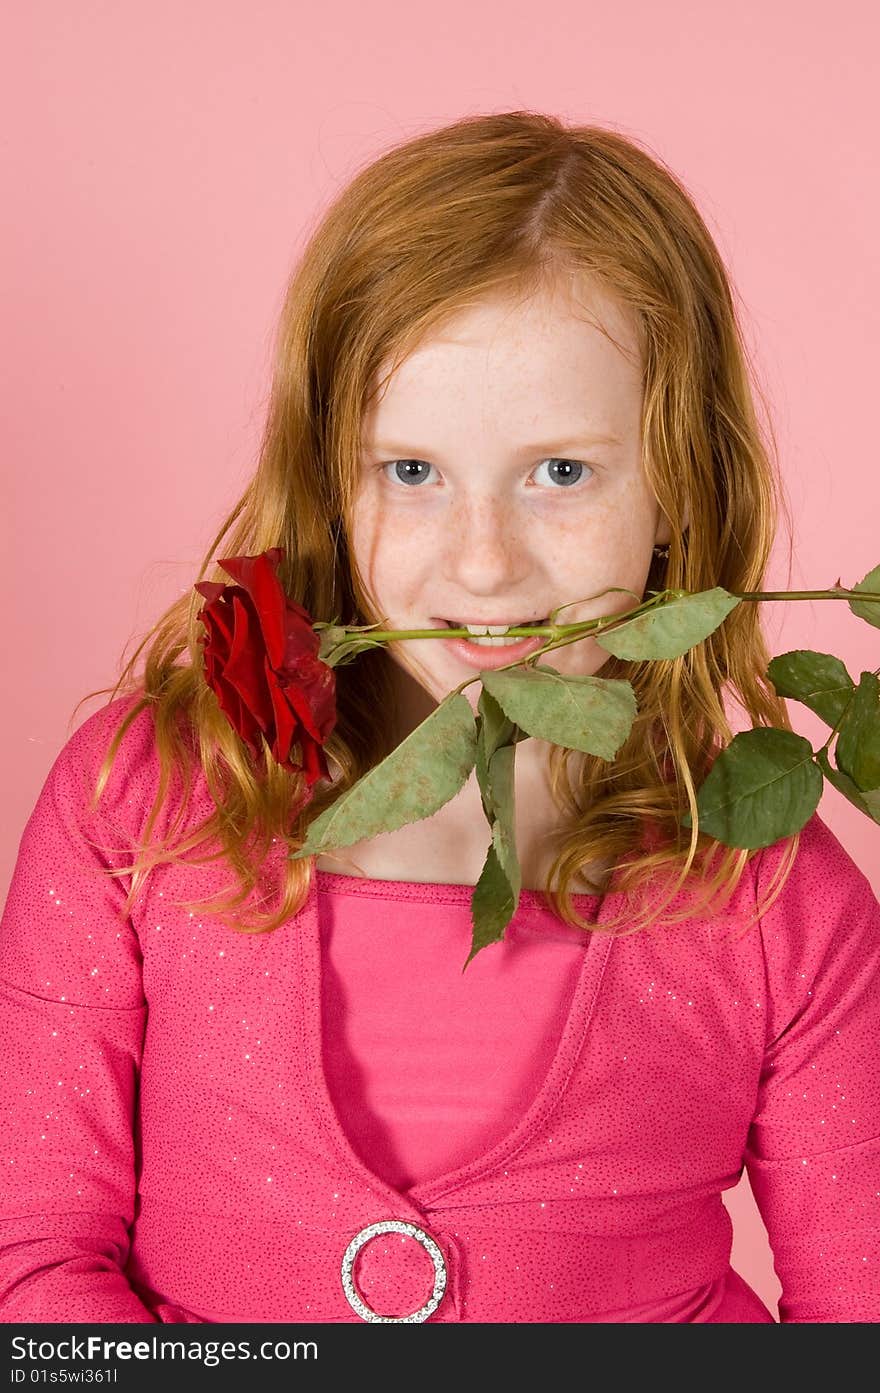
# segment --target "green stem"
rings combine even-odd
[[[519,626],[510,628],[506,634],[519,636],[546,635],[553,639],[576,632],[577,637],[613,622],[616,625],[654,607],[669,595],[677,594],[671,590],[657,593],[631,610],[570,625]],[[464,628],[425,629],[407,630],[368,631],[370,639],[380,641],[431,638],[468,637],[468,630]]]
[[[617,624],[651,608],[670,595],[676,598],[683,598],[692,592],[669,590],[655,593],[652,599],[629,611],[573,625],[556,625],[512,627],[506,633],[518,636],[545,635],[557,637],[564,633],[577,633],[578,638],[612,619]],[[834,589],[787,592],[728,592],[736,599],[754,601],[828,599],[855,598],[861,600],[880,600],[880,593],[834,588]],[[432,638],[467,635],[468,631],[462,628],[452,629],[431,629],[369,631],[371,638],[380,641]]]
[[[829,598],[833,599],[846,598],[851,596],[857,599],[878,600],[880,596],[877,592],[860,591],[836,587],[830,590],[823,590],[788,592],[727,592],[738,598],[754,600],[819,599]]]
[[[630,610],[569,625],[524,626],[510,628],[506,633],[517,636],[547,635],[548,642],[524,660],[519,659],[492,671],[504,671],[514,667],[533,665],[545,654],[582,639],[592,633],[613,629],[662,603],[669,597],[684,598],[691,592],[669,589],[652,593],[651,598]],[[831,589],[788,592],[727,592],[741,600],[759,601],[855,598],[861,600],[880,600],[880,593],[835,587]],[[389,641],[457,636],[466,637],[468,629],[431,629],[369,631],[371,640]],[[476,674],[449,693],[446,699],[461,692],[481,675]],[[880,675],[879,667],[874,675]]]

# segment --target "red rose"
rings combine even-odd
[[[318,778],[331,778],[322,747],[336,724],[335,671],[316,657],[321,643],[307,611],[287,596],[274,569],[284,556],[284,548],[274,547],[259,555],[221,559],[219,563],[238,583],[231,586],[209,581],[195,584],[194,589],[208,601],[198,615],[208,631],[204,644],[205,675],[231,725],[257,756],[261,751],[259,732],[264,736],[276,761],[293,773],[304,772],[309,790]],[[291,760],[291,746],[300,745],[300,764]]]

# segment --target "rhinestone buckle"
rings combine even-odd
[[[359,1231],[348,1245],[343,1256],[341,1269],[342,1285],[347,1299],[354,1310],[364,1321],[386,1323],[417,1323],[425,1321],[437,1308],[445,1292],[447,1281],[447,1271],[443,1253],[433,1238],[417,1225],[404,1220],[387,1220],[370,1224]],[[434,1288],[426,1303],[418,1310],[407,1316],[383,1316],[375,1312],[362,1300],[353,1283],[352,1274],[355,1257],[362,1246],[374,1236],[390,1232],[406,1234],[418,1240],[425,1248],[432,1260],[435,1274]]]

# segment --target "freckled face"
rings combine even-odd
[[[559,616],[559,622],[574,622],[631,608],[639,599],[621,593],[583,599],[614,585],[643,594],[655,544],[669,541],[669,529],[643,473],[640,431],[642,380],[635,324],[628,313],[586,277],[558,282],[527,301],[493,296],[457,315],[402,362],[365,418],[359,489],[352,519],[352,554],[375,610],[397,629],[441,627],[442,619],[541,618],[558,606],[577,600]],[[463,661],[440,639],[392,643],[386,647],[400,672],[399,692],[410,713],[409,730],[459,683],[477,677],[464,693],[475,711],[481,689],[476,670]],[[548,653],[546,662],[565,674],[595,674],[610,656],[589,638]],[[589,320],[601,322],[616,344]]]

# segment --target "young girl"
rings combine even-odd
[[[705,642],[675,661],[622,662],[586,638],[548,656],[557,671],[629,680],[639,709],[628,738],[611,762],[528,737],[515,750],[516,836],[524,887],[505,936],[461,968],[471,941],[470,903],[490,838],[475,776],[437,814],[337,852],[294,859],[314,818],[388,754],[461,682],[476,711],[480,669],[512,659],[503,648],[438,638],[393,641],[335,669],[337,720],[325,743],[329,779],[247,747],[206,678],[202,592],[192,591],[157,624],[140,679],[131,660],[108,703],[81,725],[59,753],[24,831],[0,931],[3,1046],[0,1316],[4,1321],[135,1322],[773,1322],[774,1316],[730,1266],[731,1224],[721,1196],[747,1169],[783,1284],[778,1319],[794,1323],[880,1320],[880,907],[864,874],[817,815],[793,838],[750,853],[680,824],[717,751],[732,739],[722,697],[733,692],[753,724],[792,728],[770,682],[759,605],[745,601]],[[563,623],[626,610],[651,589],[760,591],[776,525],[775,477],[759,429],[728,277],[706,227],[678,180],[620,134],[526,111],[467,119],[393,149],[356,177],[322,221],[291,279],[280,327],[273,390],[259,466],[201,567],[228,585],[222,561],[282,549],[279,580],[313,619],[411,629],[538,623],[564,604]]]

